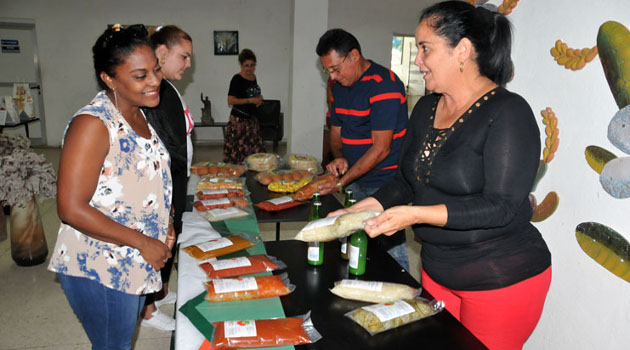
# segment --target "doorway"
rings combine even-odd
[[[13,92],[13,84],[18,83],[28,84],[34,105],[34,114],[39,120],[28,125],[30,139],[33,144],[42,145],[46,144],[45,120],[43,100],[41,92],[41,82],[38,51],[35,26],[35,22],[27,19],[14,19],[0,18],[0,39],[2,46],[0,53],[0,96],[11,96]],[[3,132],[7,134],[25,134],[26,129],[25,125],[13,128],[6,128]]]
[[[392,41],[392,49],[391,70],[395,72],[401,80],[405,86],[407,97],[408,113],[410,114],[418,100],[426,94],[424,78],[418,67],[414,64],[414,60],[417,54],[418,50],[415,44],[415,38],[412,36],[398,35],[394,35]]]

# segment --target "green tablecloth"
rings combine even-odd
[[[192,299],[182,306],[180,310],[206,339],[211,340],[213,331],[212,322],[232,320],[243,320],[277,318],[285,317],[279,297],[242,301],[238,301],[214,303],[207,302],[204,298],[205,292]],[[253,212],[246,217],[211,223],[214,229],[223,235],[230,234],[245,234],[255,237],[260,236],[257,220]],[[221,258],[230,258],[240,256],[260,254],[266,254],[263,242],[244,251],[231,254]],[[264,349],[294,349],[294,346],[283,346]]]

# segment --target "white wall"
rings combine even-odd
[[[514,46],[513,57],[516,69],[514,81],[507,88],[519,93],[527,99],[538,117],[542,120],[539,112],[550,106],[557,114],[560,143],[559,149],[535,193],[540,202],[549,191],[556,191],[560,198],[560,206],[553,216],[537,225],[552,252],[553,276],[551,288],[540,323],[524,349],[628,349],[630,341],[630,284],[604,269],[581,250],[575,238],[575,228],[580,222],[595,221],[611,227],[630,240],[630,227],[627,222],[630,199],[621,200],[613,198],[604,192],[599,183],[597,174],[585,162],[584,149],[590,145],[599,145],[620,156],[624,155],[606,139],[608,123],[618,109],[607,83],[598,56],[582,70],[574,72],[556,64],[549,52],[558,38],[573,48],[594,47],[599,26],[606,21],[615,20],[630,28],[630,2],[626,0],[610,0],[603,2],[580,0],[529,0],[519,2],[513,13],[508,16],[514,25]]]
[[[193,39],[194,47],[193,67],[186,73],[182,81],[176,83],[196,118],[200,121],[202,104],[200,94],[208,95],[212,103],[212,111],[215,121],[227,121],[229,114],[227,102],[227,92],[231,76],[240,70],[236,56],[215,56],[213,49],[213,30],[239,30],[239,49],[249,47],[256,53],[258,62],[257,76],[265,98],[278,99],[285,105],[288,99],[290,52],[290,28],[292,0],[240,0],[236,1],[208,0],[186,0],[167,2],[148,0],[125,1],[121,0],[96,1],[68,0],[57,2],[42,0],[27,0],[15,2],[1,0],[0,5],[2,17],[35,19],[39,49],[44,100],[47,122],[47,139],[49,145],[59,145],[66,123],[75,111],[89,102],[97,91],[92,65],[91,47],[109,23],[176,24],[189,33]],[[221,139],[220,129],[205,129],[197,132],[199,138]]]
[[[594,47],[599,26],[611,18],[630,28],[630,2],[626,0],[589,1],[585,0],[522,0],[510,16],[515,28],[513,56],[516,68],[515,79],[507,87],[527,98],[536,114],[546,107],[552,107],[559,118],[560,149],[534,194],[541,200],[551,190],[560,195],[560,207],[552,217],[538,225],[552,252],[553,278],[550,292],[541,321],[524,349],[627,349],[630,342],[630,284],[613,275],[583,253],[575,240],[575,227],[581,222],[596,221],[615,229],[630,240],[627,215],[630,201],[613,199],[600,188],[597,174],[585,163],[584,150],[587,145],[599,145],[621,156],[621,152],[609,143],[606,136],[608,122],[618,109],[606,81],[598,57],[579,72],[569,71],[557,65],[548,52],[558,38],[575,48]],[[198,95],[203,92],[211,97],[215,121],[226,121],[229,110],[225,101],[229,79],[238,69],[235,56],[213,56],[212,30],[239,30],[240,47],[250,47],[257,53],[259,63],[257,73],[265,97],[281,99],[286,118],[297,125],[305,120],[303,115],[288,116],[288,106],[292,53],[292,32],[293,0],[243,0],[223,1],[184,0],[171,4],[147,0],[123,1],[97,1],[66,0],[61,7],[44,0],[23,0],[18,2],[0,1],[1,17],[35,18],[40,51],[49,144],[59,144],[64,125],[72,113],[90,100],[96,91],[92,68],[90,47],[107,23],[175,23],[190,33],[195,43],[194,69],[185,76],[189,80],[179,85],[198,120],[202,105]],[[394,33],[413,34],[420,11],[430,1],[394,0],[345,0],[328,2],[328,28],[341,27],[353,33],[362,45],[365,56],[387,66],[390,59],[391,37]],[[311,89],[324,88],[321,81],[313,81]],[[220,139],[220,134],[205,136],[212,139]]]

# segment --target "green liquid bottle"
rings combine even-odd
[[[367,251],[368,237],[364,230],[360,230],[352,235],[350,240],[349,253],[349,261],[348,265],[349,269],[349,273],[353,275],[359,276],[364,274],[366,269],[366,261]]]
[[[307,260],[308,264],[315,266],[319,266],[323,264],[324,256],[324,242],[309,242],[308,245],[307,256]],[[321,218],[320,213],[321,202],[315,201],[313,204],[313,211],[311,215],[310,221],[317,220]]]
[[[349,259],[349,250],[348,248],[349,236],[345,236],[347,237],[340,238],[341,244],[341,257],[344,261]],[[356,199],[352,198],[348,199],[348,191],[350,194],[350,198],[352,195],[352,190],[348,190],[346,191],[346,195],[347,205],[344,207],[347,208],[351,206],[356,203]]]

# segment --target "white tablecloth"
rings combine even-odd
[[[194,212],[185,212],[182,220],[184,224],[183,228],[178,240],[180,246],[178,254],[178,264],[177,309],[175,339],[175,349],[180,350],[197,350],[203,342],[205,338],[194,326],[186,316],[179,311],[180,307],[193,298],[196,297],[205,290],[203,283],[207,278],[203,271],[198,267],[199,261],[189,256],[186,252],[182,251],[183,247],[203,242],[220,237],[217,231],[213,229],[208,221]]]

